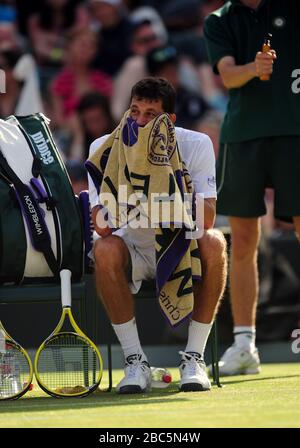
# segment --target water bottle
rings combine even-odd
[[[0,328],[0,355],[4,355],[6,352],[6,339],[4,331]]]
[[[172,378],[171,374],[166,368],[152,367],[151,368],[151,386],[154,388],[165,388],[169,386],[172,380]]]
[[[10,393],[15,394],[19,393],[22,390],[21,375],[20,365],[15,355],[10,353],[8,353],[4,356],[6,356],[7,374],[7,380],[9,380],[10,385],[9,390],[10,388]]]

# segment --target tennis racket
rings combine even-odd
[[[71,311],[71,271],[65,269],[60,272],[61,286],[62,313],[58,324],[52,333],[42,344],[39,348],[35,356],[34,365],[34,370],[38,384],[45,392],[55,397],[82,397],[91,393],[97,389],[100,383],[103,372],[103,368],[102,359],[99,351],[95,344],[83,333],[76,323]],[[71,326],[73,331],[64,331],[63,328],[68,321]]]
[[[26,393],[30,388],[33,376],[33,370],[31,361],[28,353],[6,332],[0,320],[0,400],[17,399]]]

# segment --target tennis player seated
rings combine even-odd
[[[224,290],[226,275],[226,242],[220,231],[214,229],[216,196],[215,159],[211,140],[204,134],[173,126],[176,120],[175,110],[176,94],[171,84],[163,78],[144,78],[132,88],[130,107],[113,133],[99,138],[92,143],[86,167],[89,173],[89,190],[95,234],[93,253],[97,289],[124,353],[125,361],[125,375],[115,390],[121,394],[142,393],[151,389],[151,371],[149,362],[140,344],[135,317],[133,295],[139,291],[143,280],[156,279],[157,299],[164,315],[173,328],[189,318],[188,340],[185,349],[179,353],[180,391],[208,391],[211,387],[204,360],[205,346]],[[184,198],[196,196],[202,197],[203,220],[195,225]],[[163,208],[167,199],[170,215],[167,220],[163,213],[149,213],[151,198],[154,194],[164,196]],[[175,202],[181,211],[181,223],[175,215]],[[140,200],[133,204],[128,198],[138,193]],[[106,200],[110,193],[115,200],[115,208]],[[128,192],[125,200],[120,198],[125,186]],[[124,226],[124,216],[129,217]]]

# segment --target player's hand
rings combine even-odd
[[[107,225],[107,221],[105,220],[102,212],[100,206],[94,206],[92,210],[92,219],[95,230],[99,236],[100,235],[103,239],[104,238],[112,234],[113,231],[114,230]]]
[[[275,50],[271,50],[267,53],[259,52],[256,55],[255,61],[256,75],[259,77],[267,75],[271,75],[273,71],[273,67],[274,61],[277,58]]]

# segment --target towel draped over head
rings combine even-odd
[[[86,167],[93,180],[99,194],[102,211],[111,227],[118,228],[128,225],[133,228],[142,227],[155,227],[156,275],[156,284],[158,300],[164,314],[171,325],[175,326],[191,315],[194,306],[193,281],[201,279],[201,266],[197,241],[186,237],[188,232],[194,231],[196,227],[192,217],[193,188],[191,179],[178,150],[174,125],[167,114],[163,113],[152,120],[145,127],[139,127],[127,111],[114,131],[86,162]]]

